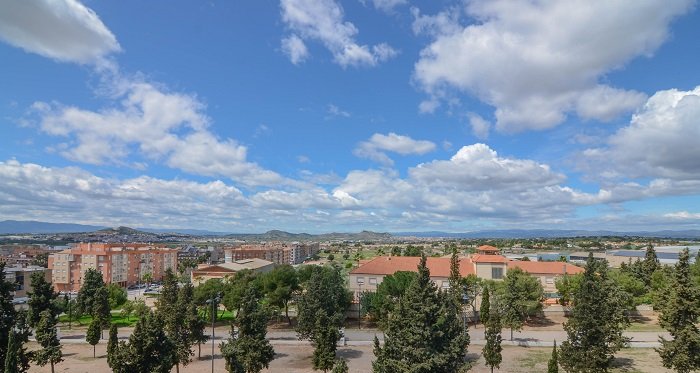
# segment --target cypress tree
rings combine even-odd
[[[93,346],[93,358],[95,358],[96,351],[96,344],[98,344],[100,339],[101,327],[101,321],[98,319],[93,319],[89,325],[86,334],[86,340],[89,344]]]
[[[490,367],[492,373],[494,368],[499,368],[502,361],[502,346],[501,327],[500,316],[498,312],[492,309],[489,313],[489,321],[486,327],[485,337],[486,342],[482,351],[482,354],[485,360],[486,365]]]
[[[594,260],[590,253],[587,264],[579,285],[574,292],[571,316],[564,326],[568,339],[562,343],[559,350],[560,363],[567,372],[585,373],[592,372],[607,372],[614,358],[614,354],[627,343],[628,339],[623,336],[623,331],[629,326],[629,321],[625,313],[630,297],[609,277],[608,272],[607,262]]]
[[[46,281],[44,272],[34,272],[31,276],[31,281],[32,291],[28,292],[29,298],[28,303],[28,314],[27,312],[28,323],[30,327],[36,327],[40,319],[41,312],[47,310],[54,316],[58,315],[58,310],[56,306],[53,302],[58,296],[58,294],[54,292],[52,285]]]
[[[646,249],[645,258],[641,265],[643,275],[641,279],[644,283],[648,290],[649,286],[650,288],[652,276],[656,270],[660,268],[660,264],[655,250],[653,246],[649,244]]]
[[[63,361],[61,347],[57,334],[56,323],[56,319],[54,315],[52,315],[50,310],[45,310],[40,313],[40,318],[35,331],[37,341],[42,348],[32,353],[32,358],[38,365],[43,366],[47,364],[51,364],[51,372],[54,373],[54,368],[55,364]]]
[[[175,363],[174,348],[172,341],[165,335],[163,322],[159,315],[149,312],[146,316],[140,319],[137,323],[127,343],[120,342],[115,359],[113,359],[113,364],[117,366],[119,371],[128,372],[136,372],[169,373]]]
[[[682,373],[700,370],[700,332],[696,324],[700,315],[700,295],[697,288],[692,282],[690,271],[688,248],[680,252],[678,264],[676,264],[673,284],[670,288],[669,300],[661,310],[660,321],[661,326],[668,330],[674,339],[668,340],[662,337],[660,338],[661,346],[657,351],[661,357],[664,366]]]
[[[399,299],[397,308],[390,316],[385,334],[385,343],[383,347],[375,339],[375,354],[377,358],[373,363],[374,372],[412,372],[416,371],[445,372],[454,372],[459,370],[465,365],[464,354],[469,341],[458,313],[454,296],[447,293],[439,293],[435,285],[430,279],[429,271],[426,265],[426,258],[422,255],[418,269],[418,275],[409,287],[405,295]]]
[[[110,328],[108,341],[107,348],[107,361],[109,366],[114,370],[117,364],[114,364],[118,358],[119,341],[118,340],[118,329],[116,324],[112,324]]]
[[[100,338],[102,335],[102,329],[110,327],[111,313],[109,301],[107,288],[103,286],[95,291],[92,304],[93,308],[91,313],[93,320],[98,322],[96,328],[98,328]]]
[[[490,307],[490,292],[488,286],[484,286],[484,290],[483,292],[481,304],[480,306],[479,317],[483,325],[487,325],[489,321]]]
[[[5,275],[5,262],[0,261],[0,362],[4,362],[6,358],[9,335],[12,331],[15,322],[16,312],[12,303],[13,297],[12,292],[16,290],[16,284],[7,281]],[[2,365],[0,369],[4,369],[4,365]]]
[[[556,341],[555,339],[551,357],[548,363],[548,373],[558,373],[558,357]]]
[[[342,359],[338,359],[335,363],[335,364],[331,372],[334,373],[348,373],[349,369],[346,360]]]
[[[16,317],[15,324],[11,333],[14,335],[14,344],[16,349],[14,355],[16,356],[17,366],[17,372],[28,372],[30,365],[30,357],[31,353],[27,351],[25,345],[29,340],[29,336],[32,330],[27,323],[26,311],[23,310],[16,313]]]
[[[19,373],[19,358],[17,354],[18,350],[17,343],[15,340],[15,332],[11,331],[8,337],[7,351],[4,363],[4,373]]]
[[[193,343],[190,336],[187,317],[188,305],[193,299],[193,291],[191,287],[187,288],[179,289],[178,280],[172,270],[168,269],[165,273],[163,280],[162,290],[157,303],[157,312],[163,320],[166,334],[173,343],[176,372],[179,372],[180,365],[187,365],[191,360],[191,347]]]
[[[236,338],[233,324],[232,326],[231,337],[220,345],[222,353],[227,362],[227,370],[232,373],[258,373],[264,368],[268,368],[270,363],[274,358],[274,351],[269,341],[265,338],[270,314],[260,303],[261,296],[255,286],[249,286],[242,299],[240,311],[236,319],[238,326],[238,334]]]

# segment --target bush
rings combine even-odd
[[[109,284],[107,287],[109,304],[112,309],[119,307],[127,301],[127,291],[118,285],[114,284]]]

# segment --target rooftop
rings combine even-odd
[[[528,273],[533,274],[550,274],[554,275],[573,274],[577,274],[583,272],[583,268],[568,263],[560,262],[548,262],[526,261],[510,261],[508,264],[508,268],[519,268]]]
[[[361,265],[350,272],[352,274],[361,274],[390,275],[398,271],[403,271],[416,272],[421,257],[387,256],[380,256]],[[450,258],[444,258],[428,257],[426,264],[430,272],[431,277],[449,277],[450,271]],[[460,258],[460,274],[464,277],[470,274],[474,274],[474,269],[470,258]]]

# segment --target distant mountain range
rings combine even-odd
[[[448,238],[481,239],[491,238],[502,239],[527,238],[554,238],[585,237],[649,237],[681,239],[685,238],[692,239],[700,238],[700,230],[675,230],[626,232],[602,230],[591,231],[587,230],[547,230],[543,229],[523,230],[516,229],[512,230],[488,230],[460,233],[455,233],[435,231],[425,232],[401,232],[393,233],[394,236],[403,237],[410,237],[435,238],[439,237]]]
[[[487,230],[459,233],[442,232],[438,231],[383,233],[364,231],[357,233],[326,233],[322,234],[292,233],[279,230],[273,230],[263,233],[238,233],[234,234],[193,229],[174,229],[132,228],[124,227],[112,228],[99,226],[64,223],[51,223],[36,221],[24,221],[6,220],[0,222],[0,234],[10,234],[31,233],[40,234],[97,232],[129,235],[146,233],[159,234],[176,234],[194,236],[214,236],[251,241],[297,241],[318,240],[383,241],[398,237],[442,238],[454,238],[475,239],[498,238],[504,239],[515,238],[546,238],[569,237],[603,237],[607,236],[652,237],[682,239],[700,239],[700,230],[674,230],[625,232],[602,230],[593,231],[585,230],[549,230],[543,229],[523,230],[519,229],[509,230]]]

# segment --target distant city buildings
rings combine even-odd
[[[178,258],[177,254],[178,250],[165,247],[141,243],[125,243],[119,244],[109,243],[79,243],[71,248],[49,255],[48,266],[52,271],[52,282],[56,291],[78,291],[82,285],[85,271],[91,268],[100,271],[106,284],[114,283],[124,287],[140,283],[148,273],[153,281],[160,281],[167,269],[177,271]]]
[[[24,267],[36,263],[40,257],[48,255],[51,251],[46,247],[42,245],[25,245],[9,244],[0,246],[0,261],[5,262],[7,266],[17,266]]]
[[[225,262],[228,263],[239,260],[256,258],[270,261],[276,264],[288,264],[292,265],[299,264],[319,252],[319,243],[290,243],[272,242],[274,243],[250,244],[246,244],[236,247],[224,249],[225,255]]]

